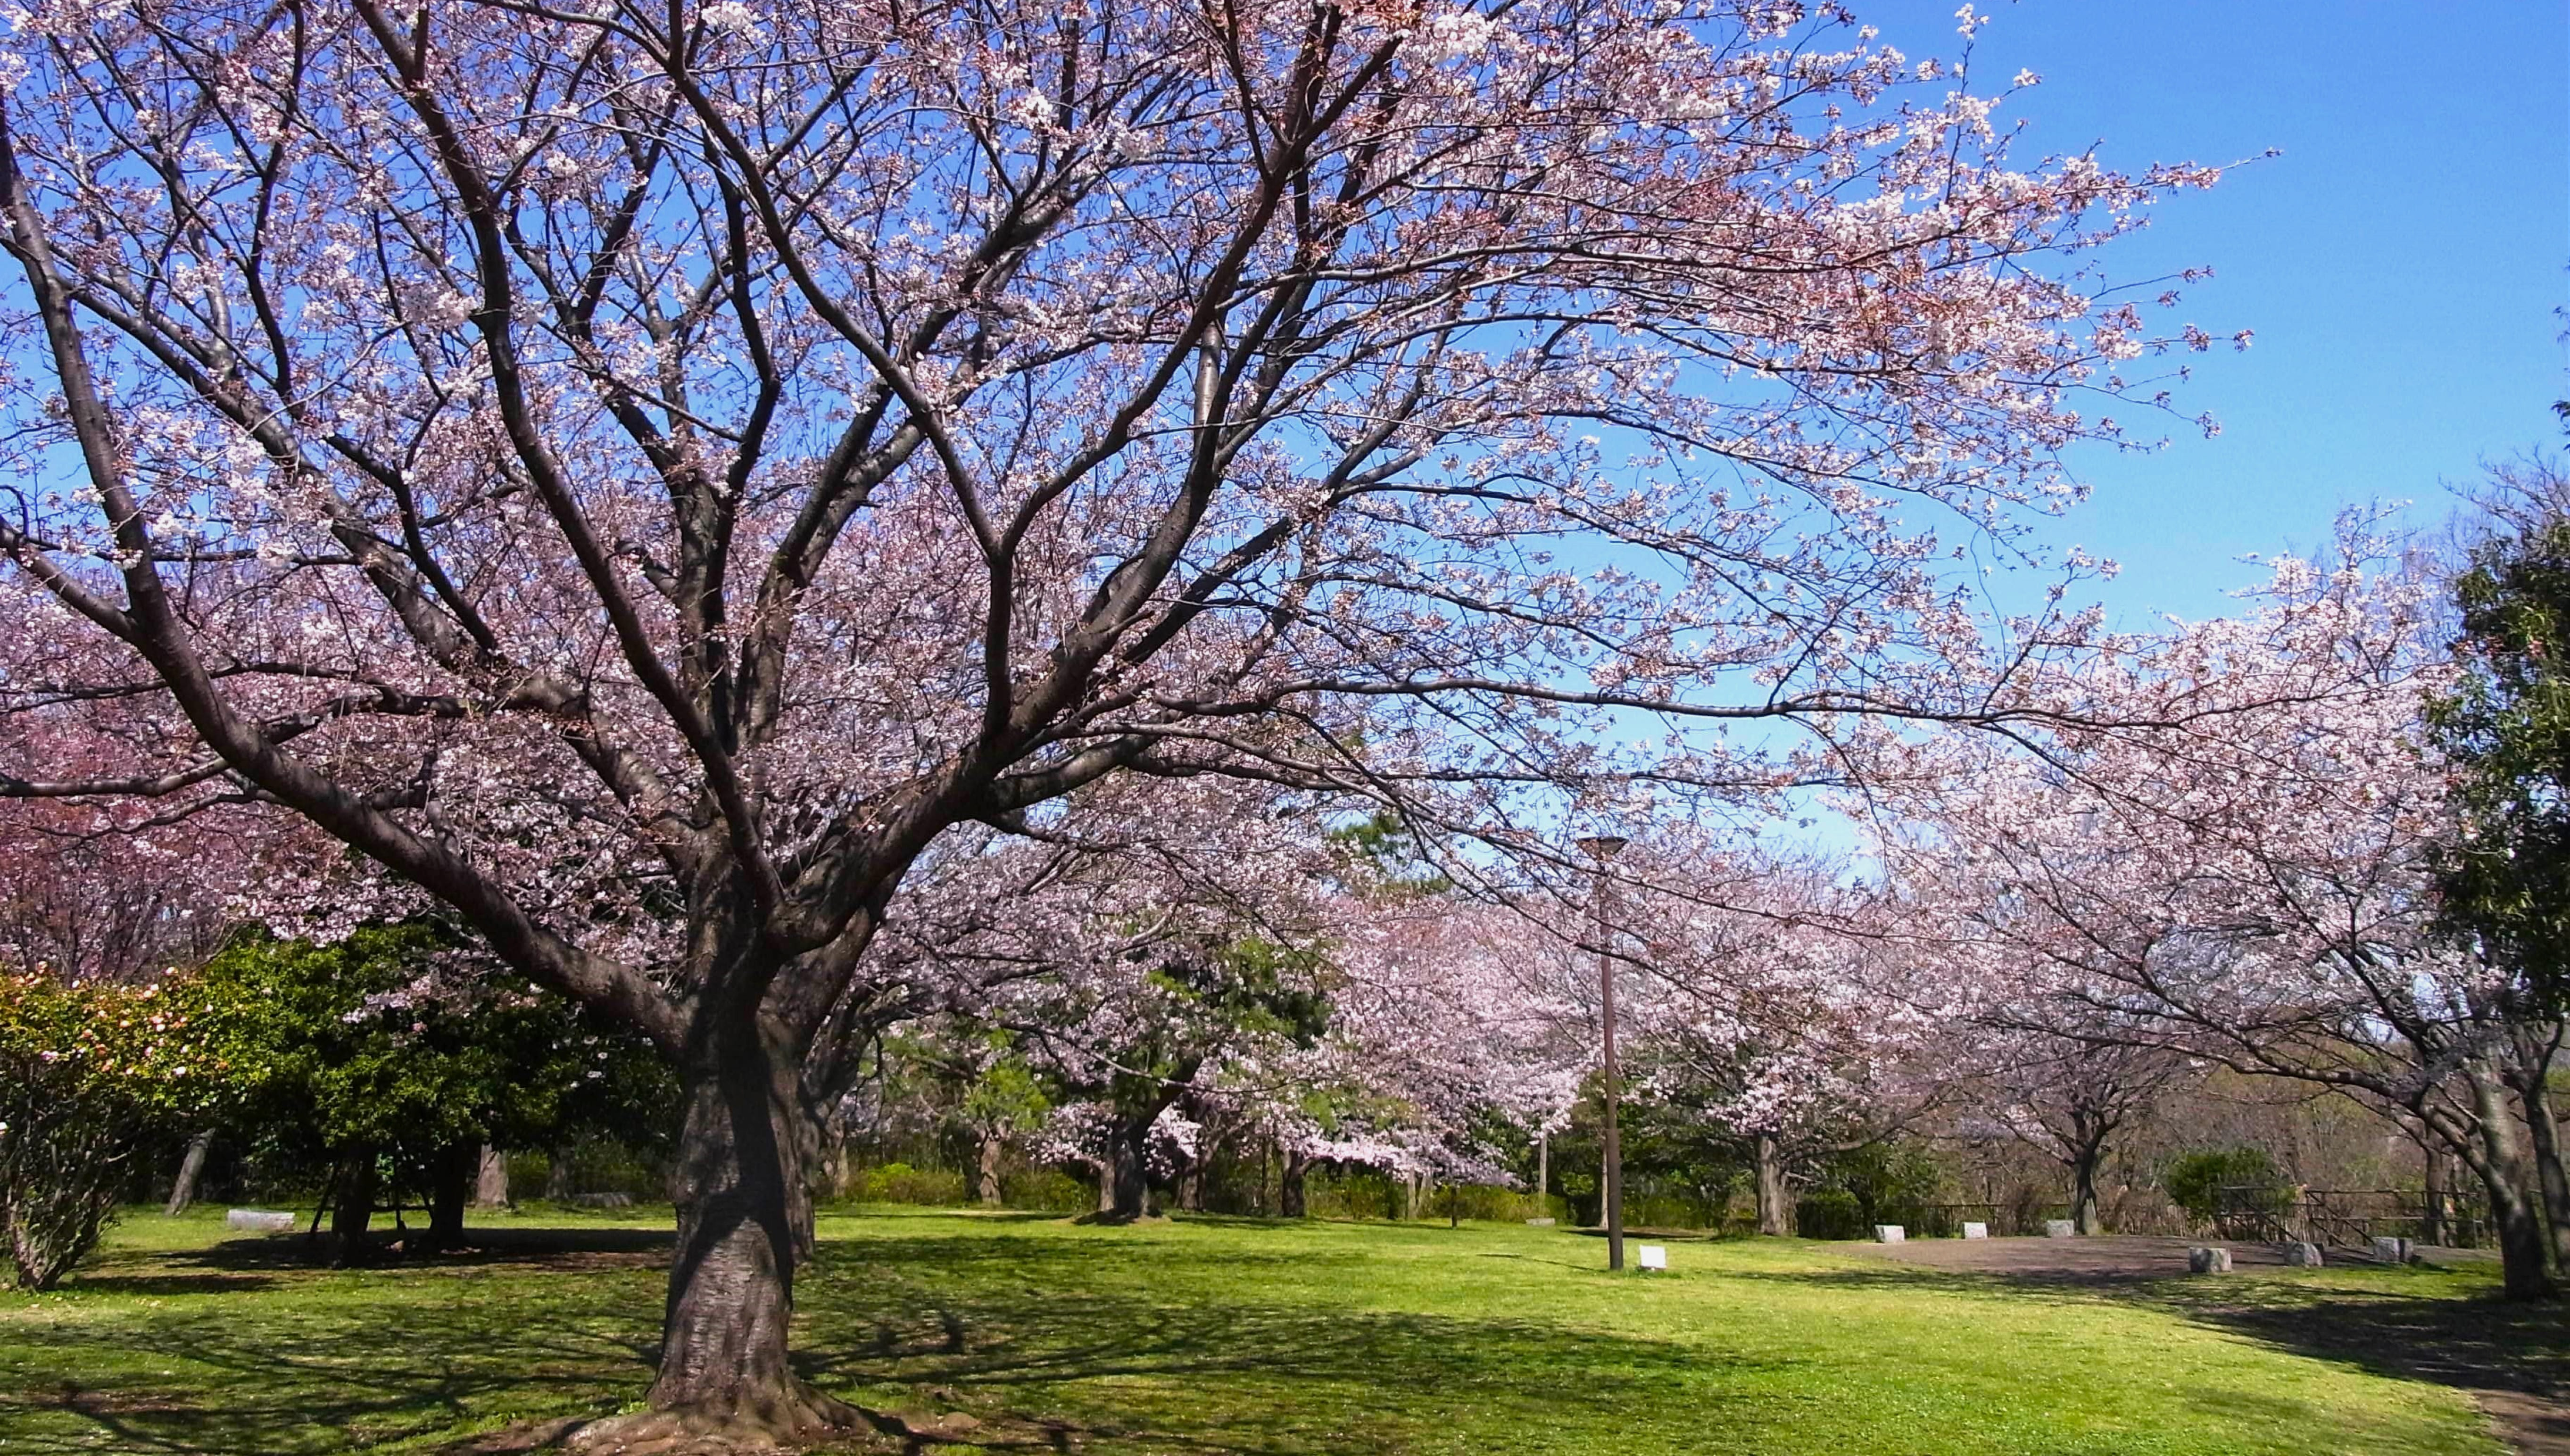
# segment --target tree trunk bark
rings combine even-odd
[[[505,1208],[511,1205],[506,1155],[486,1143],[480,1150],[476,1170],[474,1206],[487,1209]]]
[[[1283,1218],[1300,1219],[1306,1217],[1306,1200],[1305,1179],[1309,1164],[1308,1155],[1299,1150],[1285,1152],[1279,1180],[1279,1212]]]
[[[2549,1236],[2548,1251],[2555,1274],[2570,1270],[2570,1174],[2565,1174],[2559,1129],[2546,1092],[2548,1066],[2517,1082],[2516,1089],[2527,1130],[2537,1190]]]
[[[1117,1127],[1113,1139],[1111,1173],[1104,1213],[1113,1220],[1125,1223],[1142,1218],[1147,1214],[1148,1192],[1145,1156],[1151,1121],[1147,1119],[1129,1119]]]
[[[451,1249],[462,1247],[465,1241],[465,1213],[482,1157],[475,1144],[459,1143],[438,1151],[430,1170],[428,1248]]]
[[[211,1130],[202,1130],[190,1138],[165,1211],[165,1216],[176,1217],[186,1212],[194,1201],[196,1189],[209,1153],[214,1134]]]
[[[1786,1190],[1780,1150],[1772,1136],[1762,1134],[1755,1140],[1754,1153],[1758,1233],[1762,1236],[1783,1237],[1790,1233],[1790,1206]]]
[[[569,1201],[575,1191],[573,1184],[573,1165],[568,1148],[557,1147],[550,1152],[543,1198],[549,1202],[561,1203]]]
[[[704,1029],[682,1068],[686,1099],[673,1184],[677,1207],[677,1242],[670,1274],[658,1371],[648,1401],[657,1410],[777,1437],[815,1433],[837,1424],[837,1405],[805,1387],[788,1366],[787,1342],[797,1251],[810,1224],[810,1197],[803,1175],[795,1058],[769,1046],[746,1015]]]
[[[2074,1219],[2077,1232],[2084,1237],[2097,1237],[2103,1234],[2097,1187],[2097,1175],[2103,1156],[2103,1147],[2094,1144],[2077,1149],[2072,1162],[2074,1185]]]
[[[2432,1144],[2422,1142],[2423,1165],[2422,1184],[2422,1216],[2420,1222],[2420,1242],[2432,1246],[2445,1246],[2450,1238],[2447,1222],[2444,1157]]]
[[[985,1208],[999,1208],[1002,1203],[1000,1166],[1005,1143],[999,1134],[986,1132],[980,1140],[978,1163],[978,1199]]]
[[[376,1157],[371,1148],[343,1157],[334,1181],[335,1199],[331,1213],[331,1229],[337,1261],[343,1265],[362,1262],[368,1255],[367,1234],[377,1195]]]
[[[2487,1191],[2501,1253],[2503,1293],[2509,1300],[2528,1301],[2558,1297],[2558,1286],[2553,1275],[2537,1198],[2525,1187],[2524,1161],[2516,1143],[2512,1120],[2495,1078],[2482,1066],[2464,1072],[2473,1090],[2479,1147],[2474,1163]]]

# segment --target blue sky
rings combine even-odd
[[[2560,441],[2548,402],[2569,394],[2560,314],[2570,273],[2570,19],[2561,0],[2480,0],[2468,5],[2392,0],[1979,0],[1991,20],[1974,46],[1972,90],[1989,95],[2022,66],[2043,79],[2004,110],[2029,123],[2020,158],[2097,146],[2106,163],[2131,171],[2154,161],[2227,162],[2282,151],[2162,206],[2150,228],[2105,255],[2116,277],[2141,277],[2205,263],[2217,276],[2189,287],[2179,313],[2220,336],[2254,328],[2254,348],[2205,356],[2177,403],[2219,416],[2223,433],[2212,441],[2174,421],[2168,450],[2142,456],[2094,450],[2072,458],[2096,498],[2053,531],[2124,566],[2100,592],[2127,625],[2154,611],[2210,616],[2256,572],[2240,555],[2319,544],[2343,504],[2404,500],[2429,521],[2447,513],[2446,484],[2468,481],[2482,460]],[[1859,0],[1859,15],[1913,55],[1956,55],[1955,0]]]

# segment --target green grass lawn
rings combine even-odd
[[[2384,1355],[2384,1344],[2470,1363],[2468,1339],[2502,1330],[2509,1358],[2564,1349],[2558,1316],[2503,1317],[2484,1272],[2338,1269],[2096,1285],[2037,1284],[1896,1267],[1827,1245],[1781,1241],[1675,1244],[1669,1275],[1609,1277],[1598,1241],[1564,1231],[1203,1220],[1128,1229],[903,1210],[825,1217],[821,1258],[800,1282],[797,1344],[808,1375],[826,1389],[878,1411],[971,1413],[988,1448],[1124,1453],[2497,1453],[2456,1373]],[[228,1241],[215,1213],[174,1221],[138,1211],[115,1230],[103,1255],[50,1295],[0,1294],[0,1453],[432,1451],[515,1421],[620,1409],[643,1390],[662,1291],[666,1224],[642,1216],[531,1215],[490,1221],[527,1248],[358,1273],[301,1268],[292,1239]],[[537,1229],[572,1230],[569,1253],[536,1248]]]

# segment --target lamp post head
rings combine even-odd
[[[1579,849],[1601,864],[1610,860],[1630,842],[1623,836],[1603,835],[1578,838],[1575,842]]]

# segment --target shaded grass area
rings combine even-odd
[[[1199,1220],[1129,1229],[1077,1228],[1049,1218],[890,1211],[824,1218],[822,1256],[799,1285],[798,1360],[822,1387],[877,1410],[969,1412],[988,1449],[1304,1456],[1322,1453],[2495,1453],[2465,1389],[2498,1380],[2536,1389],[2570,1369],[2560,1313],[2506,1311],[2485,1273],[2332,1269],[2098,1286],[1886,1267],[1822,1245],[1775,1241],[1675,1245],[1670,1275],[1609,1277],[1595,1242],[1556,1231]],[[0,1296],[0,1453],[429,1451],[520,1420],[609,1413],[638,1398],[648,1376],[669,1238],[647,1215],[532,1215],[480,1225],[478,1252],[352,1273],[302,1266],[294,1239],[228,1239],[215,1218],[137,1216],[57,1294]]]

